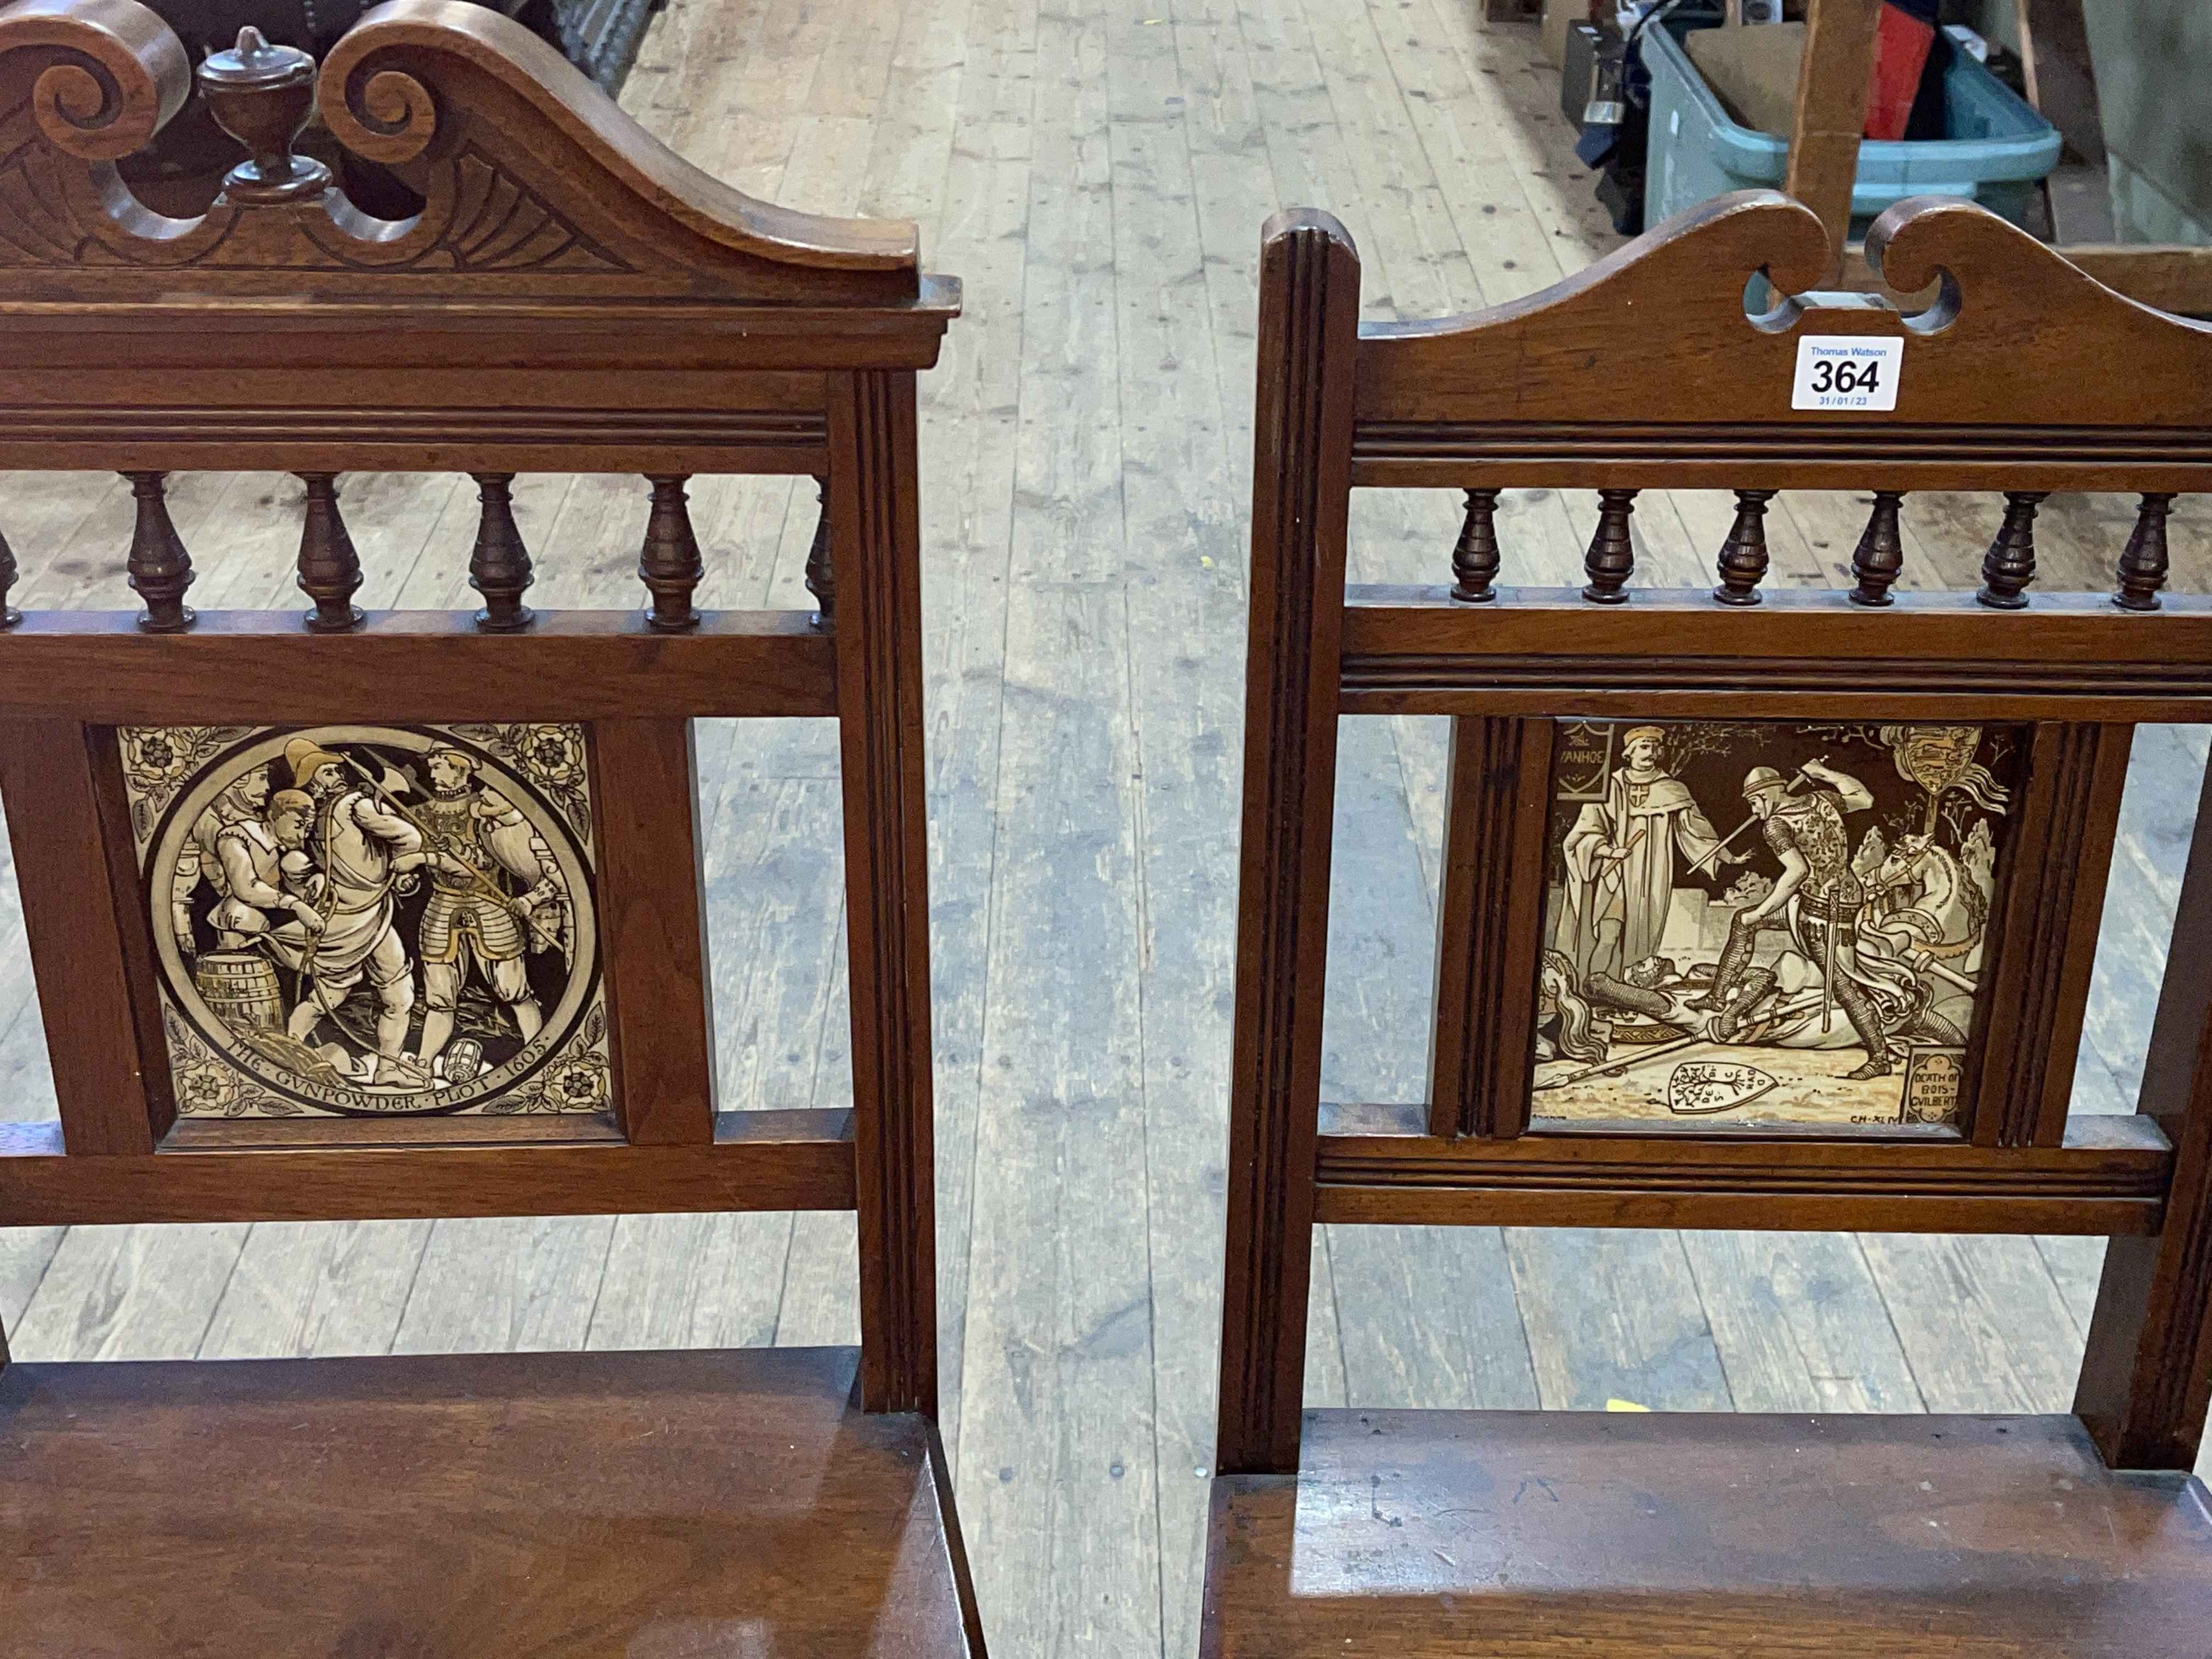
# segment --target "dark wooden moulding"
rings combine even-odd
[[[138,509],[127,563],[142,613],[8,611],[0,640],[0,777],[59,1104],[59,1122],[0,1128],[0,1224],[811,1209],[858,1211],[861,1339],[856,1365],[807,1371],[792,1422],[834,1428],[836,1393],[919,1425],[885,1464],[929,1473],[938,1386],[915,389],[960,304],[957,282],[921,270],[913,224],[809,216],[740,195],[666,151],[547,46],[492,10],[434,0],[396,0],[368,14],[322,62],[248,38],[198,71],[211,111],[246,155],[202,218],[164,219],[131,199],[115,171],[180,107],[195,73],[173,34],[135,0],[15,0],[0,25],[0,467],[122,471]],[[600,957],[611,1024],[617,1103],[598,1116],[231,1121],[178,1116],[153,988],[153,943],[120,800],[117,726],[358,721],[583,721],[599,801]],[[699,717],[834,718],[842,738],[854,1087],[853,1109],[720,1112],[715,1097],[691,731]],[[471,474],[482,518],[468,570],[479,611],[362,613],[341,474],[396,469]],[[165,507],[167,475],[188,469],[289,471],[306,485],[297,611],[192,611],[191,558]],[[738,472],[818,480],[824,525],[810,570],[820,611],[700,611],[692,597],[703,572],[684,480]],[[532,557],[509,504],[514,476],[536,471],[636,475],[640,603],[623,611],[533,610]],[[396,173],[423,201],[411,221],[372,220],[292,140],[315,112],[341,147]],[[891,1577],[897,1547],[854,1532],[832,1547]],[[891,1621],[893,1645],[935,1653],[945,1632]],[[951,1638],[977,1650],[963,1569]],[[0,561],[5,584],[41,551],[21,537]],[[252,1626],[231,1635],[264,1652],[300,1638]],[[28,1437],[43,1383],[8,1395]],[[739,1394],[782,1395],[739,1365]]]
[[[1414,1468],[1359,1437],[1398,1432],[1359,1413],[1307,1413],[1302,1496],[1267,1485],[1299,1472],[1311,1232],[1316,1222],[2076,1233],[2112,1237],[2075,1410],[2112,1468],[2190,1469],[2212,1386],[2212,1066],[2205,1063],[2212,831],[2200,824],[2138,1115],[2068,1120],[2068,1100],[2132,729],[2141,721],[2212,722],[2212,602],[2161,594],[2172,496],[2212,487],[2212,331],[2129,301],[1979,209],[1927,198],[1887,214],[1868,245],[1892,289],[1940,295],[1920,314],[1821,293],[1830,254],[1816,216],[1780,194],[1752,191],[1706,204],[1544,293],[1484,313],[1430,322],[1360,325],[1360,258],[1328,215],[1293,210],[1269,222],[1262,253],[1245,772],[1216,1516],[1209,1573],[1209,1652],[1316,1654],[1387,1629],[1398,1652],[1556,1650],[1711,1652],[1673,1627],[1637,1646],[1630,1601],[1605,1601],[1607,1552],[1594,1542],[1560,1569],[1599,1619],[1550,1626],[1473,1567],[1424,1599],[1425,1571],[1351,1520]],[[2025,797],[1993,922],[1997,979],[1969,1048],[1960,1129],[1759,1133],[1530,1125],[1528,1090],[1548,791],[1555,721],[1597,716],[2002,720],[2030,729]],[[1343,714],[1448,714],[1453,727],[1429,1099],[1414,1104],[1321,1099],[1336,733]],[[1347,507],[1359,486],[1464,490],[1468,524],[1431,587],[1346,587]],[[1849,592],[1762,591],[1765,503],[1797,489],[1869,491],[1875,502]],[[1638,588],[1627,528],[1637,490],[1668,487],[1734,489],[1739,507],[1710,592]],[[2139,495],[2140,522],[2106,594],[2033,589],[2034,508],[2054,489]],[[1980,592],[1898,593],[1897,501],[1916,489],[1990,490],[1993,538]],[[1522,486],[1599,491],[1585,588],[1515,588],[1498,492]],[[1792,410],[1797,338],[1807,332],[1903,340],[1905,368],[1894,413]],[[1461,1532],[1424,1534],[1450,1561],[1518,1526],[1488,1486],[1554,1441],[1476,1413],[1462,1432],[1476,1474],[1427,1469]],[[1748,315],[1746,280],[1762,270],[1786,302]],[[1759,1632],[1812,1638],[1779,1613]]]

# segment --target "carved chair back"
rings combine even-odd
[[[1936,298],[1911,313],[1863,295],[1820,294],[1831,250],[1810,209],[1755,191],[1706,204],[1563,283],[1510,306],[1432,322],[1361,326],[1357,250],[1327,215],[1294,211],[1270,222],[1263,256],[1219,1468],[1255,1474],[1297,1468],[1311,1230],[1314,1223],[1845,1229],[2111,1235],[2077,1410],[2115,1465],[2190,1468],[2206,1412],[2212,1176],[2204,951],[2212,932],[2212,814],[2203,814],[2136,1116],[2069,1115],[2069,1096],[2133,726],[2212,720],[2212,603],[2164,593],[2172,501],[2212,482],[2212,331],[2123,299],[1985,211],[1932,198],[1902,204],[1876,225],[1868,249],[1890,289]],[[1428,1098],[1416,1104],[1322,1100],[1322,1029],[1339,717],[1449,715],[1452,734]],[[1364,486],[1465,491],[1449,586],[1346,586],[1348,501]],[[1872,491],[1848,591],[1768,588],[1764,515],[1780,490]],[[1640,489],[1731,489],[1736,508],[1710,592],[1638,587],[1631,518]],[[1900,502],[1911,490],[2002,492],[1978,592],[1898,592]],[[2035,586],[2038,506],[2054,490],[2128,492],[2137,513],[2110,592],[2051,593]],[[1601,503],[1579,591],[1499,586],[1515,556],[1497,503],[1510,487],[1596,489]]]
[[[195,72],[167,27],[134,0],[14,0],[0,20],[0,467],[121,471],[137,498],[127,565],[140,612],[7,611],[0,643],[0,779],[58,1103],[58,1122],[0,1126],[0,1224],[798,1209],[859,1211],[863,1399],[869,1410],[934,1411],[936,1367],[915,389],[958,303],[957,283],[921,272],[912,224],[815,218],[752,200],[684,164],[526,30],[478,6],[398,0],[372,11],[317,64],[247,33],[197,70],[211,113],[247,152],[203,216],[173,219],[139,204],[116,172],[181,105]],[[691,722],[722,716],[832,718],[841,734],[854,1085],[854,1110],[717,1110]],[[338,477],[356,470],[467,472],[481,506],[467,569],[479,611],[362,613]],[[193,612],[193,564],[164,503],[173,471],[286,470],[304,481],[298,611]],[[702,611],[686,479],[725,473],[811,476],[825,498],[808,577],[819,611]],[[510,485],[529,471],[638,475],[641,608],[536,611]],[[385,167],[420,208],[404,219],[374,218],[295,140],[314,115],[349,159]],[[0,556],[0,596],[39,551],[29,544]]]

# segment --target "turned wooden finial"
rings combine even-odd
[[[232,49],[210,54],[196,70],[197,82],[211,117],[224,131],[247,149],[250,159],[234,167],[224,180],[223,199],[237,204],[264,204],[318,197],[331,184],[331,170],[320,161],[295,155],[292,147],[315,109],[316,62],[309,54],[289,46],[270,46],[256,27],[242,27]]]
[[[339,510],[335,473],[302,473],[298,475],[306,489],[306,502],[298,562],[297,586],[315,602],[304,619],[307,629],[317,632],[341,632],[360,626],[364,614],[350,601],[363,580],[358,556]]]
[[[1853,604],[1872,607],[1887,606],[1894,603],[1889,591],[1901,572],[1903,555],[1899,513],[1905,491],[1876,490],[1869,522],[1855,550],[1851,567],[1857,583],[1847,596]]]
[[[13,628],[22,621],[21,612],[9,602],[9,596],[18,578],[19,569],[17,560],[4,535],[0,533],[0,629]]]
[[[2160,608],[2160,589],[2166,584],[2168,570],[2167,520],[2176,496],[2171,494],[2150,493],[2141,495],[2137,521],[2121,556],[2118,567],[2119,586],[2114,596],[2114,604],[2133,611],[2148,611]]]
[[[2036,577],[2036,562],[2033,527],[2038,508],[2049,492],[2007,492],[2008,505],[2002,528],[1985,556],[1983,567],[1984,586],[1976,597],[1981,604],[1994,608],[2024,609],[2028,602],[2025,591]]]
[[[805,583],[817,602],[817,626],[827,629],[834,625],[836,590],[830,543],[830,517],[826,497],[826,479],[817,477],[819,515],[805,568]]]
[[[693,605],[693,592],[703,575],[703,562],[687,508],[686,475],[649,475],[651,507],[638,567],[639,575],[652,596],[646,615],[649,625],[659,631],[677,632],[696,627],[701,618]]]
[[[1600,522],[1586,552],[1585,567],[1589,580],[1583,591],[1585,599],[1596,604],[1616,604],[1626,602],[1626,583],[1633,573],[1633,549],[1630,532],[1630,521],[1638,489],[1607,489],[1599,491],[1601,504]]]
[[[470,585],[483,595],[486,604],[475,620],[481,629],[496,632],[516,631],[530,626],[534,614],[521,598],[532,581],[533,568],[513,513],[511,489],[514,473],[472,473],[479,488],[480,522],[470,567]]]
[[[1754,605],[1762,602],[1759,586],[1767,572],[1770,562],[1763,523],[1768,505],[1778,491],[1736,489],[1737,511],[1734,524],[1718,554],[1716,568],[1720,580],[1712,596],[1722,604],[1737,606]]]
[[[1471,489],[1465,490],[1466,511],[1462,530],[1453,552],[1454,584],[1450,598],[1463,603],[1487,603],[1497,599],[1492,585],[1500,568],[1500,550],[1496,532],[1495,510],[1500,490],[1489,489]]]
[[[180,631],[191,624],[195,614],[182,600],[194,577],[191,559],[169,516],[165,498],[166,471],[128,471],[121,475],[131,484],[137,507],[134,530],[126,562],[129,584],[145,601],[147,609],[138,625],[149,633]]]

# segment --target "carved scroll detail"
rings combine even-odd
[[[319,71],[307,55],[250,37],[199,67],[212,113],[252,152],[204,216],[179,221],[153,212],[135,198],[112,164],[143,147],[181,103],[193,76],[173,35],[137,0],[16,0],[0,9],[0,275],[104,268],[119,275],[101,297],[175,298],[182,289],[150,272],[276,272],[274,293],[301,271],[329,273],[316,291],[355,295],[402,271],[410,301],[423,289],[510,297],[535,291],[515,279],[537,276],[598,296],[905,306],[921,299],[915,227],[898,222],[832,219],[785,210],[726,187],[660,146],[547,45],[495,10],[449,0],[386,0],[335,46]],[[318,104],[331,135],[358,157],[393,169],[424,203],[414,218],[385,221],[362,211],[318,162],[292,154],[291,137]],[[133,267],[150,273],[134,288],[118,279]],[[210,286],[233,295],[243,286],[228,277]]]

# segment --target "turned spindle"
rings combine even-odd
[[[1492,602],[1497,596],[1492,585],[1500,568],[1500,550],[1496,532],[1495,510],[1500,490],[1469,489],[1465,493],[1466,512],[1462,527],[1453,551],[1454,583],[1450,597],[1464,604]]]
[[[1712,596],[1723,605],[1748,606],[1762,603],[1759,586],[1770,568],[1764,521],[1768,505],[1778,491],[1736,489],[1737,511],[1734,524],[1717,558],[1717,572],[1720,579]]]
[[[652,595],[646,618],[652,629],[677,633],[696,627],[701,619],[693,605],[694,591],[703,575],[703,562],[687,507],[686,475],[648,475],[652,505],[637,572]]]
[[[17,560],[4,535],[0,533],[0,629],[13,628],[22,621],[21,612],[9,602],[9,596],[18,578],[19,569]]]
[[[1977,596],[1979,603],[1995,609],[2021,609],[2028,604],[2025,591],[2036,576],[2036,556],[2033,535],[2035,514],[2048,492],[2005,492],[2008,504],[2001,530],[1985,556],[1983,566],[1984,586]]]
[[[1854,604],[1872,607],[1887,606],[1894,603],[1889,591],[1901,572],[1903,555],[1899,513],[1905,492],[1876,490],[1869,521],[1855,550],[1850,567],[1857,583],[1846,597]]]
[[[1582,594],[1589,602],[1607,605],[1625,603],[1628,597],[1624,588],[1634,568],[1633,550],[1629,526],[1638,489],[1607,489],[1601,490],[1601,520],[1586,552],[1585,568],[1589,580]]]
[[[129,584],[147,604],[138,624],[145,631],[161,633],[183,630],[192,623],[195,613],[182,600],[194,577],[191,559],[170,518],[165,498],[166,471],[133,471],[122,474],[131,483],[136,502],[134,532],[126,562]]]
[[[805,584],[817,601],[817,626],[827,629],[834,625],[836,594],[825,479],[817,478],[818,512],[817,522],[805,567]]]
[[[470,566],[470,583],[486,600],[476,620],[480,629],[495,632],[517,631],[530,625],[534,615],[521,598],[532,581],[532,566],[513,512],[511,489],[514,473],[472,473],[479,488],[480,522]]]
[[[2172,494],[2154,494],[2142,495],[2137,521],[2118,562],[2119,584],[2113,602],[2123,608],[2142,612],[2160,608],[2160,589],[2166,584],[2168,570],[2167,520],[2175,498]]]
[[[250,24],[240,30],[234,46],[206,57],[195,73],[208,112],[218,126],[247,149],[250,158],[232,168],[223,181],[223,200],[236,204],[264,204],[305,200],[320,196],[331,185],[331,171],[319,161],[294,154],[294,143],[314,112],[317,66],[312,56],[294,47],[271,45]]]
[[[351,601],[362,580],[360,561],[339,510],[335,473],[302,473],[298,475],[307,492],[296,585],[313,600],[313,608],[304,618],[307,629],[323,634],[346,631],[359,626],[364,615]]]

